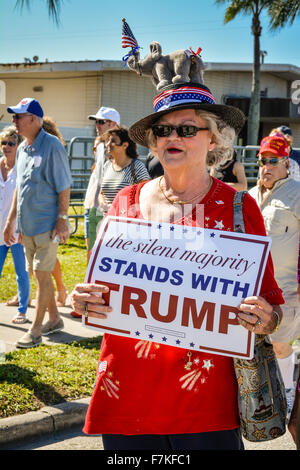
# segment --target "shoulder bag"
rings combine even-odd
[[[241,429],[243,437],[249,441],[260,442],[274,439],[286,433],[287,407],[284,385],[272,343],[267,335],[255,335],[254,356],[252,360],[246,360],[238,358],[234,358],[234,365],[239,391],[239,395],[238,399]],[[235,192],[234,203],[234,231],[239,232],[245,232],[242,207],[245,191]]]

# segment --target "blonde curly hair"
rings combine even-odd
[[[218,116],[213,113],[199,109],[195,109],[196,115],[202,118],[213,135],[212,140],[215,144],[215,148],[208,152],[206,162],[207,168],[218,167],[232,157],[234,140],[236,135],[235,130],[223,122]],[[146,137],[149,148],[155,151],[156,147],[156,139],[151,128],[146,131]]]

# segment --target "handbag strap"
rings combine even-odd
[[[133,159],[131,163],[131,174],[135,185],[137,182],[137,181],[135,169],[135,160]]]
[[[234,231],[236,232],[245,233],[245,228],[243,214],[242,207],[243,209],[243,202],[245,195],[248,191],[239,191],[234,194],[233,207],[233,221]]]

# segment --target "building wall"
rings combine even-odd
[[[148,77],[140,76],[131,71],[125,71],[123,72],[107,72],[103,74],[102,91],[102,105],[106,106],[113,107],[119,111],[121,118],[121,123],[124,125],[129,126],[141,118],[153,112],[153,99],[156,95],[156,91],[154,86]]]
[[[16,104],[24,97],[35,97],[43,107],[45,114],[50,116],[61,126],[76,128],[80,128],[90,126],[86,116],[95,112],[101,101],[101,78],[100,74],[81,74],[71,73],[67,74],[51,73],[52,74],[23,74],[3,77],[6,84],[6,105],[0,104],[0,113],[5,115],[1,121],[9,122],[11,117],[6,110],[7,106]],[[43,87],[43,91],[37,93],[32,89],[37,86]]]
[[[210,88],[218,103],[222,103],[222,97],[229,94],[239,96],[250,96],[251,92],[251,87],[252,77],[251,73],[245,72],[221,72],[207,71],[204,76],[206,85]],[[269,73],[261,73],[261,90],[265,90],[267,87],[267,97],[272,98],[276,97],[279,98],[287,98],[287,84],[286,80],[277,77]]]
[[[21,98],[31,96],[36,97],[40,102],[46,114],[51,116],[58,124],[65,139],[69,140],[75,136],[93,136],[95,132],[94,122],[87,119],[89,114],[95,114],[101,105],[113,107],[119,111],[121,116],[121,123],[129,127],[132,123],[146,115],[153,112],[152,102],[156,92],[150,79],[125,69],[113,71],[92,71],[36,72],[0,74],[0,79],[6,82],[6,105],[0,103],[0,117],[3,113],[3,118],[0,122],[0,129],[11,121],[11,117],[6,111],[7,105],[17,104]],[[251,87],[251,72],[243,72],[213,71],[207,70],[205,74],[205,83],[212,91],[216,99],[220,104],[224,95],[232,94],[242,96],[249,96]],[[287,81],[277,77],[270,73],[262,72],[261,77],[261,90],[268,89],[267,97],[287,97]],[[300,123],[290,123],[294,136],[295,146],[300,147]],[[32,87],[43,86],[43,92],[34,92]]]

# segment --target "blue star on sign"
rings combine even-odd
[[[168,340],[166,339],[168,338],[164,337],[163,336],[162,341],[166,342]]]
[[[215,233],[211,233],[210,236],[210,237],[214,238],[215,237]]]
[[[140,334],[139,330],[138,332],[137,330],[135,333],[136,336],[139,336]]]

